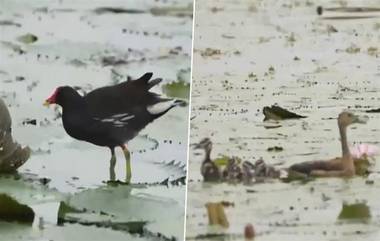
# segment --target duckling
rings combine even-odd
[[[248,161],[244,161],[242,165],[242,180],[243,184],[247,185],[251,185],[253,183],[253,179],[255,175],[255,165]]]
[[[210,139],[208,138],[204,138],[199,143],[194,146],[194,149],[203,149],[205,152],[205,157],[202,163],[201,168],[201,173],[203,177],[205,182],[217,182],[221,181],[221,173],[217,165],[212,161],[210,157],[212,148],[212,143]]]
[[[298,173],[319,177],[351,177],[355,175],[355,169],[354,160],[350,152],[347,139],[347,127],[355,123],[366,124],[368,117],[360,117],[350,112],[345,111],[340,113],[338,117],[338,125],[341,139],[342,157],[340,157],[325,161],[315,161],[305,162],[297,164],[290,166],[289,170]]]
[[[262,158],[261,158],[257,160],[254,165],[255,171],[255,177],[258,178],[279,178],[280,174],[280,171],[275,169],[275,167],[271,165],[266,164]]]
[[[236,157],[233,157],[228,159],[228,162],[226,167],[223,171],[223,179],[228,182],[234,183],[241,182],[242,180],[242,170],[239,165],[238,160]]]

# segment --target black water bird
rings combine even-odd
[[[73,138],[91,143],[100,146],[108,147],[111,151],[110,170],[110,179],[115,181],[115,174],[114,169],[116,162],[115,151],[115,147],[121,147],[124,153],[126,164],[126,182],[130,183],[131,177],[130,153],[127,147],[127,142],[137,136],[139,132],[149,124],[166,113],[175,106],[185,105],[184,101],[167,98],[163,98],[159,95],[148,90],[161,82],[161,78],[152,79],[153,73],[147,73],[135,80],[129,80],[116,85],[99,88],[94,90],[83,96],[80,95],[74,88],[67,86],[58,87],[50,97],[45,102],[46,105],[57,104],[62,107],[62,120],[65,131]]]

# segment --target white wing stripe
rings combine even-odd
[[[122,114],[117,114],[110,117],[113,118],[119,118],[127,116],[129,116],[129,114],[127,113],[120,113]]]
[[[132,119],[136,116],[134,115],[129,115],[128,113],[124,113],[122,114],[117,114],[112,116],[108,118],[103,119],[99,118],[94,118],[94,120],[95,120],[106,123],[112,123],[116,126],[121,126],[119,127],[126,125],[128,120]]]
[[[120,119],[122,121],[124,121],[132,119],[136,116],[133,115],[129,115],[131,116],[127,116]]]
[[[169,101],[162,102],[152,105],[151,105],[147,107],[147,111],[151,114],[154,115],[162,113],[166,111],[170,108],[175,104],[175,100],[171,100]]]

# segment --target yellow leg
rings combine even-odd
[[[125,145],[123,148],[123,150],[126,162],[126,183],[130,183],[132,175],[131,172],[131,156],[129,151]]]
[[[116,157],[114,153],[113,153],[111,157],[110,164],[109,172],[110,174],[110,179],[111,181],[115,181],[116,177],[115,173]]]

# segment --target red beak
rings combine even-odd
[[[47,99],[45,100],[44,105],[45,106],[50,106],[48,105],[52,104],[56,103],[56,99],[58,91],[58,89],[56,89],[52,95]]]

